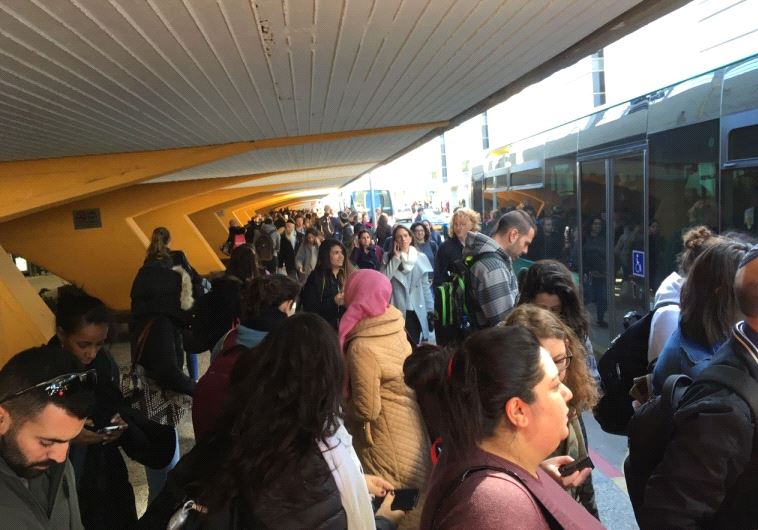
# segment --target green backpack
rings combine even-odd
[[[450,268],[451,278],[434,289],[434,308],[435,334],[437,345],[459,344],[472,332],[478,329],[475,313],[478,308],[475,294],[471,289],[472,282],[471,267],[482,258],[496,252],[487,252],[472,256],[467,256],[455,262]]]

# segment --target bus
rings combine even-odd
[[[395,213],[391,192],[388,190],[381,190],[373,189],[373,209],[381,209],[382,213],[386,214],[389,219],[394,219]],[[372,210],[370,199],[371,195],[370,190],[359,190],[350,192],[350,206],[353,211],[365,212],[369,213],[369,215],[373,220],[374,214]]]
[[[625,316],[632,312],[643,314],[652,308],[654,292],[667,275],[676,269],[676,257],[681,249],[681,235],[688,226],[705,225],[719,232],[735,231],[758,237],[755,208],[758,203],[758,54],[602,110],[492,151],[483,165],[472,171],[471,204],[486,219],[505,209],[519,206],[533,213],[538,222],[538,234],[528,257],[532,259],[554,258],[563,262],[583,281],[585,301],[593,323],[593,342],[604,348],[624,327]],[[598,259],[597,247],[602,247],[602,256]]]

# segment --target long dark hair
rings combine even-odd
[[[342,267],[338,273],[337,277],[340,284],[344,286],[347,276],[353,271],[352,265],[349,260],[346,249],[342,242],[331,238],[325,240],[320,244],[318,254],[316,268],[324,274],[331,274],[332,268],[330,260],[330,252],[333,247],[338,246],[342,251],[345,258]]]
[[[399,230],[403,230],[407,232],[410,238],[411,242],[410,246],[414,246],[413,233],[405,226],[401,224],[396,224],[392,230],[392,235],[393,245],[391,245],[388,255],[388,259],[392,259],[395,254],[395,249],[396,235]]]
[[[250,279],[255,278],[261,275],[261,271],[255,251],[251,245],[243,244],[234,249],[231,254],[229,265],[226,271],[227,275],[233,276],[244,282]]]
[[[212,470],[208,478],[195,486],[201,491],[200,498],[213,511],[223,506],[231,499],[239,499],[251,508],[261,491],[268,488],[288,470],[292,470],[311,451],[317,451],[317,441],[323,441],[338,430],[341,413],[341,399],[345,373],[344,362],[334,330],[324,319],[312,313],[299,313],[289,319],[287,324],[268,334],[262,342],[247,354],[254,360],[245,364],[246,373],[238,373],[239,362],[233,373],[230,394],[211,440],[221,443],[223,450],[214,452],[214,456],[220,456],[223,461]],[[304,495],[302,490],[290,492],[292,496]],[[304,490],[313,485],[303,484]]]
[[[97,324],[111,326],[111,314],[105,305],[100,299],[90,296],[78,287],[71,285],[66,285],[59,288],[57,292],[57,302],[55,312],[55,324],[64,334],[69,335],[77,332],[86,325]]]
[[[442,407],[445,450],[457,457],[472,449],[480,442],[491,435],[503,419],[505,403],[513,397],[518,397],[527,403],[533,403],[536,398],[533,389],[544,378],[544,371],[541,365],[540,345],[533,333],[521,326],[509,326],[485,329],[472,334],[453,355],[448,376],[444,386]]]
[[[523,283],[519,285],[520,291],[518,305],[534,303],[536,296],[541,293],[549,294],[558,296],[561,302],[561,320],[570,327],[580,340],[585,341],[589,335],[589,318],[575,284],[571,273],[566,266],[556,260],[540,260],[535,263],[526,271]]]
[[[694,262],[684,283],[681,294],[681,308],[680,327],[684,336],[704,346],[715,346],[726,339],[736,319],[738,307],[733,285],[739,263],[749,248],[746,244],[718,240],[708,245]]]

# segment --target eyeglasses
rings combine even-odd
[[[29,392],[40,390],[47,394],[48,397],[55,398],[62,398],[69,394],[73,393],[82,389],[91,389],[97,384],[97,375],[95,370],[91,369],[80,373],[72,373],[61,375],[49,380],[37,384],[19,391],[0,399],[0,404],[9,401]]]
[[[559,372],[563,372],[567,370],[571,363],[572,357],[573,359],[573,354],[567,349],[565,355],[553,359],[553,360],[557,368],[558,368]]]

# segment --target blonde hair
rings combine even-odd
[[[465,217],[472,223],[472,227],[471,231],[475,232],[479,232],[481,228],[481,217],[479,213],[469,208],[462,207],[456,210],[451,217],[448,227],[448,234],[451,238],[455,238],[454,230],[454,226],[456,218]]]
[[[546,339],[556,339],[566,341],[567,349],[573,356],[566,372],[565,384],[572,391],[573,397],[569,404],[577,415],[592,408],[598,401],[598,390],[586,363],[586,351],[583,345],[574,332],[555,315],[547,310],[532,304],[525,304],[517,307],[498,325],[502,326],[521,325],[530,330],[539,340]]]

